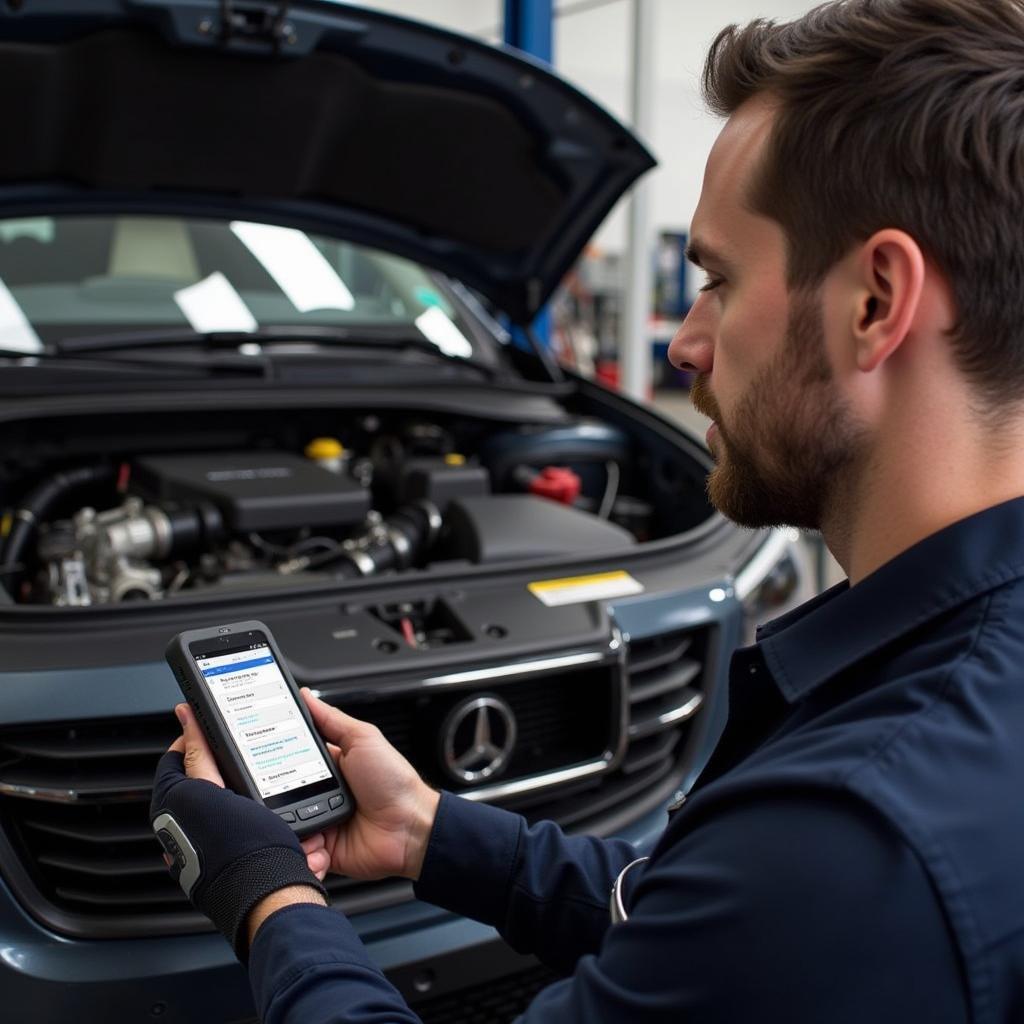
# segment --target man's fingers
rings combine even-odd
[[[320,849],[307,854],[307,865],[309,869],[316,877],[322,881],[325,876],[330,865],[330,857],[325,849]]]
[[[177,742],[183,742],[184,764],[187,777],[206,780],[224,788],[224,782],[205,737],[189,706],[185,704],[180,704],[175,707],[175,713],[182,725],[184,736]]]
[[[370,734],[376,727],[350,716],[316,698],[305,686],[301,691],[320,734],[340,748],[343,754],[348,751],[356,740]]]
[[[325,847],[325,839],[324,834],[320,832],[307,837],[301,840],[300,843],[304,851],[308,855],[315,851]]]

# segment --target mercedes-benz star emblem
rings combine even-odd
[[[476,783],[495,776],[506,767],[514,747],[516,736],[516,721],[512,710],[506,702],[495,696],[481,696],[461,702],[449,713],[442,727],[443,759],[444,765],[451,777],[462,783]]]

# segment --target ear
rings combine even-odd
[[[876,233],[862,245],[857,262],[858,296],[853,333],[857,367],[863,372],[872,372],[880,366],[897,350],[909,333],[919,309],[925,278],[925,258],[919,245],[910,235],[895,229],[886,229]]]

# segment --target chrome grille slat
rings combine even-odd
[[[629,647],[630,672],[634,675],[639,675],[681,660],[693,643],[693,636],[686,634],[669,634],[653,638],[631,641]]]
[[[559,824],[566,828],[571,828],[580,821],[597,816],[618,805],[627,802],[650,787],[655,780],[663,776],[672,766],[672,758],[665,758],[660,765],[636,776],[624,778],[617,776],[605,786],[597,797],[558,815]]]
[[[166,868],[162,861],[158,846],[155,845],[149,857],[84,858],[74,858],[66,854],[42,853],[37,858],[37,863],[66,872],[91,876],[114,878],[125,876],[150,876],[163,879],[166,875]]]
[[[75,841],[90,844],[99,844],[141,842],[150,843],[154,840],[152,831],[146,824],[135,827],[104,826],[99,824],[88,826],[50,822],[28,818],[22,822],[24,828]]]
[[[684,659],[650,678],[650,674],[645,674],[642,681],[632,683],[630,689],[630,704],[636,704],[672,691],[683,689],[701,673],[703,667],[700,662]]]
[[[669,729],[690,718],[699,710],[703,703],[703,693],[688,688],[682,694],[674,695],[669,707],[664,707],[648,717],[632,721],[629,727],[629,737],[633,739],[647,736],[665,729]]]
[[[625,775],[634,774],[645,769],[671,755],[679,740],[678,733],[669,731],[658,733],[646,738],[638,738],[632,743],[620,767],[620,771]]]
[[[73,739],[58,740],[30,739],[6,743],[7,750],[24,757],[42,758],[59,761],[68,760],[87,760],[126,757],[158,757],[164,753],[174,738],[174,733],[168,732],[165,738],[149,740],[126,740],[122,745],[110,740],[96,739],[83,740]]]
[[[95,890],[76,888],[72,886],[58,885],[55,889],[56,894],[63,900],[76,904],[80,903],[100,908],[119,905],[128,908],[134,908],[142,904],[158,904],[166,906],[170,910],[179,910],[190,906],[183,893],[168,877],[169,885],[164,889],[153,889],[142,892],[134,891],[115,890],[110,892],[99,892]]]
[[[81,801],[103,802],[127,800],[148,800],[156,758],[149,767],[119,771],[107,771],[88,778],[69,776],[53,769],[31,770],[12,768],[0,773],[0,795],[70,803]]]

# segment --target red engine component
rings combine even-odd
[[[581,490],[581,481],[579,476],[569,468],[549,466],[544,468],[534,477],[530,480],[529,489],[530,493],[569,505],[573,504]]]

